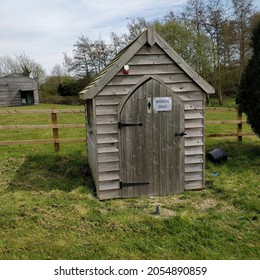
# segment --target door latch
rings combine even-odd
[[[151,113],[152,111],[152,99],[153,98],[149,97],[147,99],[147,113]]]
[[[175,137],[179,136],[184,137],[182,136],[187,135],[187,132],[186,134],[183,130],[183,132],[177,133],[175,133]]]

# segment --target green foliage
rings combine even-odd
[[[89,81],[89,78],[85,78],[77,79],[74,77],[63,75],[65,76],[50,76],[46,78],[44,85],[41,86],[39,92],[40,92],[41,102],[44,102],[51,103],[47,100],[51,100],[55,101],[52,103],[58,103],[63,104],[61,103],[64,99],[65,104],[73,104],[71,103],[66,103],[66,99],[60,98],[54,98],[54,96],[67,97],[78,97],[79,92],[84,88]]]
[[[164,22],[155,22],[154,26],[156,30],[178,54],[179,54],[190,64],[191,64],[198,73],[205,78],[209,78],[211,74],[211,67],[212,55],[210,41],[205,35],[201,34],[198,36],[195,32],[195,26],[192,24],[186,25],[186,24],[176,20],[168,20]]]
[[[241,111],[246,113],[248,122],[251,126],[254,132],[260,136],[260,23],[259,21],[253,30],[252,40],[253,54],[252,58],[249,61],[241,77],[239,89],[236,99],[238,106]]]

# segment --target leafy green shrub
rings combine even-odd
[[[74,96],[51,96],[51,95],[47,97],[39,97],[39,100],[41,104],[54,104],[71,105],[82,105],[84,104],[84,100],[82,100],[78,97]]]

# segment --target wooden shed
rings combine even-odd
[[[12,106],[31,105],[39,103],[38,90],[37,84],[35,80],[27,76],[22,75],[18,74],[12,74],[0,78],[0,106]]]
[[[153,28],[149,28],[119,53],[103,71],[80,94],[81,98],[86,100],[86,120],[89,163],[99,199],[121,198],[128,197],[166,195],[180,193],[186,190],[202,189],[205,185],[204,173],[205,167],[205,155],[204,112],[206,95],[214,93],[214,89],[193,70],[165,41]]]

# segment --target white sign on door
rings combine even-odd
[[[172,97],[154,97],[153,100],[153,107],[154,111],[171,111],[172,109]]]

